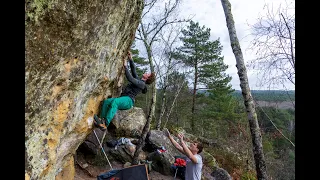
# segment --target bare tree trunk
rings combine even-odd
[[[165,109],[166,95],[166,91],[168,79],[168,73],[167,71],[164,83],[165,84],[164,87],[163,92],[162,103],[161,107],[160,114],[156,127],[157,130],[160,130],[162,116],[164,115]]]
[[[169,118],[170,115],[172,110],[174,107],[175,102],[182,88],[183,88],[184,82],[183,82],[180,87],[178,91],[176,93],[173,101],[169,111],[166,116],[166,121],[164,125],[165,128],[167,123],[168,122]]]
[[[258,123],[257,116],[252,96],[250,90],[249,85],[246,68],[244,62],[243,56],[237,36],[233,18],[231,11],[231,3],[227,0],[221,0],[225,15],[227,27],[228,28],[231,46],[236,59],[239,79],[240,79],[240,86],[241,88],[245,106],[248,117],[252,139],[253,147],[253,151],[255,162],[257,177],[260,180],[266,180],[267,178],[266,167],[262,144],[262,138],[260,130]]]
[[[192,109],[192,115],[194,113],[195,107],[195,99],[197,88],[196,90],[197,84],[197,78],[198,80],[197,74],[198,76],[197,72],[198,68],[197,67],[197,63],[195,66],[195,75],[194,73],[195,77],[194,82],[193,94]]]
[[[146,49],[148,58],[149,60],[150,68],[151,72],[155,72],[153,63],[152,52],[152,44],[156,41],[156,37],[163,27],[169,24],[175,23],[184,22],[176,19],[172,21],[168,21],[168,19],[172,12],[176,9],[178,4],[181,1],[177,0],[173,0],[173,5],[171,1],[167,4],[166,3],[163,17],[160,17],[160,19],[155,21],[156,22],[144,24],[143,22],[140,22],[140,27],[139,25],[138,32],[140,37],[136,37],[137,39],[142,40]],[[144,145],[146,136],[149,131],[150,127],[150,124],[152,120],[152,117],[154,117],[156,101],[156,93],[157,91],[156,86],[156,82],[155,80],[152,84],[152,96],[151,103],[148,115],[147,120],[140,138],[134,155],[132,164],[138,164],[138,156],[140,153]],[[151,3],[147,5],[149,6],[148,10],[144,13],[143,12],[142,18],[145,16],[154,5],[157,1],[151,1]]]
[[[194,86],[193,93],[192,108],[192,115],[191,126],[192,130],[194,130],[194,126],[195,126],[194,122],[194,118],[195,104],[196,94],[197,88],[196,90],[197,86],[198,75],[198,71],[197,62],[195,65],[195,75]]]
[[[161,37],[164,42],[165,47],[164,53],[166,56],[168,60],[168,64],[166,68],[165,77],[163,81],[163,94],[161,107],[159,115],[159,117],[156,128],[158,130],[160,130],[161,125],[162,121],[162,118],[167,110],[166,103],[166,99],[167,91],[169,80],[169,74],[171,73],[172,69],[176,64],[172,64],[172,57],[171,52],[174,51],[174,44],[177,40],[181,31],[181,29],[178,25],[175,27],[171,25],[170,27],[171,27],[169,35],[165,37],[164,36],[162,33],[160,33]],[[174,37],[171,36],[175,34],[173,33],[176,31],[178,31]],[[161,71],[159,70],[159,76]],[[157,68],[160,69],[159,67]]]
[[[150,124],[152,120],[152,116],[153,118],[154,116],[156,101],[156,82],[153,82],[152,85],[152,94],[151,103],[148,115],[146,124],[145,125],[138,143],[133,159],[132,164],[138,164],[138,156],[140,153],[144,145],[146,136],[149,131],[150,127]],[[144,38],[143,40],[145,47],[146,48],[149,61],[150,68],[151,72],[154,72],[154,68],[152,54],[151,44],[148,44],[147,41],[148,38],[143,26],[141,26],[142,34]]]
[[[147,121],[143,129],[141,137],[140,137],[137,145],[136,150],[134,154],[132,164],[135,165],[139,164],[139,158],[138,160],[139,155],[142,150],[142,148],[145,144],[145,139],[148,132],[149,132],[151,120],[152,120],[152,114],[151,112],[154,112],[155,105],[155,101],[156,97],[153,96],[152,99],[150,108],[149,112],[151,113],[148,114]],[[152,94],[155,95],[155,93]],[[155,90],[154,88],[153,90]]]
[[[132,164],[136,165],[137,164],[139,163],[138,157],[145,143],[145,139],[147,134],[148,133],[150,128],[150,124],[152,120],[152,116],[153,118],[154,116],[156,101],[156,82],[155,82],[153,83],[152,84],[152,95],[150,107],[148,115],[146,124],[145,125],[140,138],[134,155],[133,158]],[[152,59],[151,47],[144,41],[148,56],[151,72],[154,72],[154,67]],[[146,35],[145,38],[146,40]]]
[[[156,92],[157,94],[156,85],[156,81],[152,83],[152,96],[150,109],[149,114],[151,114],[151,120],[153,116],[154,117],[155,112],[156,98]],[[152,54],[152,50],[150,45],[149,47],[147,44],[145,44],[147,51],[150,67],[151,72],[155,72],[154,69]]]

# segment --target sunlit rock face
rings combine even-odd
[[[110,0],[96,1],[88,0],[74,1],[58,0],[30,1],[26,0],[25,5],[26,10],[25,21],[25,124],[25,173],[26,179],[69,179],[74,176],[73,157],[74,152],[92,130],[92,116],[98,111],[100,102],[106,97],[119,95],[123,78],[122,62],[126,57],[128,49],[129,50],[143,10],[143,0]]]

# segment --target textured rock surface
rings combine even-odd
[[[84,142],[80,145],[78,149],[82,149],[86,152],[90,154],[92,154],[97,155],[100,151],[101,153],[101,148],[99,143],[97,139],[98,136],[100,142],[103,144],[102,140],[105,141],[105,139],[109,137],[110,136],[108,132],[105,132],[106,134],[104,140],[103,138],[103,134],[105,133],[98,128],[94,128],[94,131],[91,132],[86,138]],[[95,131],[97,136],[97,138],[94,133]]]
[[[55,180],[61,180],[74,179],[75,174],[74,161],[73,157],[71,157],[70,160],[66,161],[63,167],[61,169],[63,170],[56,176]]]
[[[180,156],[182,155],[172,144],[167,136],[166,137],[163,131],[155,130],[151,130],[146,139],[146,146],[152,146],[155,148],[162,146],[164,146],[166,149],[166,154],[169,154],[171,158],[170,157],[170,162],[173,163],[174,161],[174,156]],[[177,142],[179,142],[177,138],[174,136],[173,135],[174,140],[175,138]]]
[[[163,131],[153,130],[151,130],[147,137],[146,142],[146,146],[148,146],[155,151],[158,147],[163,146],[166,148],[166,152],[160,154],[155,152],[150,153],[147,158],[148,160],[152,161],[152,167],[154,170],[159,172],[165,175],[169,175],[170,173],[170,165],[174,163],[174,156],[179,156],[183,155],[174,147],[168,138],[164,135]]]
[[[204,150],[203,150],[201,154],[200,152],[201,157],[202,155],[203,161],[204,164],[212,169],[218,168],[219,166],[215,158],[209,153]]]
[[[145,124],[147,120],[145,116],[144,112],[142,108],[134,107],[129,110],[118,110],[114,118],[111,122],[111,124],[115,127],[115,131],[114,132],[117,136],[130,137],[139,137],[141,134]]]
[[[26,88],[25,111],[25,168],[26,178],[35,179],[54,179],[60,177],[61,173],[65,176],[69,176],[64,172],[72,171],[69,166],[72,156],[78,147],[92,130],[92,115],[97,112],[100,101],[110,95],[116,96],[120,92],[123,77],[122,60],[126,57],[126,53],[129,49],[140,18],[143,7],[143,0],[123,0],[119,1],[111,0],[97,1],[85,0],[81,1],[51,0],[41,1],[37,0],[31,1],[26,0],[25,5],[26,10],[25,33],[25,84]],[[64,167],[70,170],[64,171]]]
[[[216,168],[211,174],[211,175],[213,178],[213,180],[232,180],[232,179],[228,172],[225,170],[221,168]]]
[[[133,158],[131,157],[133,157],[130,153],[126,148],[124,145],[121,145],[116,148],[118,149],[112,148],[110,148],[105,146],[106,151],[117,160],[121,162],[121,163],[132,162]]]

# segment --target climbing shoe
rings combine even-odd
[[[108,128],[107,127],[105,123],[105,120],[104,119],[100,119],[95,113],[94,118],[94,122],[95,126],[99,128],[100,130],[104,131]]]

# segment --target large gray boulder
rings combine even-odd
[[[120,137],[135,137],[135,138],[140,136],[147,120],[145,116],[145,114],[142,108],[134,107],[128,110],[118,110],[115,116],[111,122],[110,124],[110,128],[107,129],[111,131],[117,136]]]
[[[152,168],[156,171],[161,173],[165,175],[167,175],[171,174],[170,170],[170,166],[174,163],[174,156],[182,156],[183,154],[178,151],[172,144],[168,138],[164,133],[163,131],[153,130],[151,130],[148,135],[146,139],[146,146],[148,147],[149,151],[153,151],[148,155],[147,159],[151,161],[152,161]],[[164,146],[166,150],[166,152],[161,153],[157,153],[156,149],[160,147]]]
[[[122,146],[118,146],[115,150],[115,148],[110,148],[105,146],[105,148],[109,155],[110,154],[115,159],[119,161],[124,164],[127,162],[132,162],[133,158],[133,155],[125,145],[120,145]]]
[[[211,174],[211,175],[213,178],[213,180],[232,180],[232,178],[227,171],[222,168],[216,168]]]

